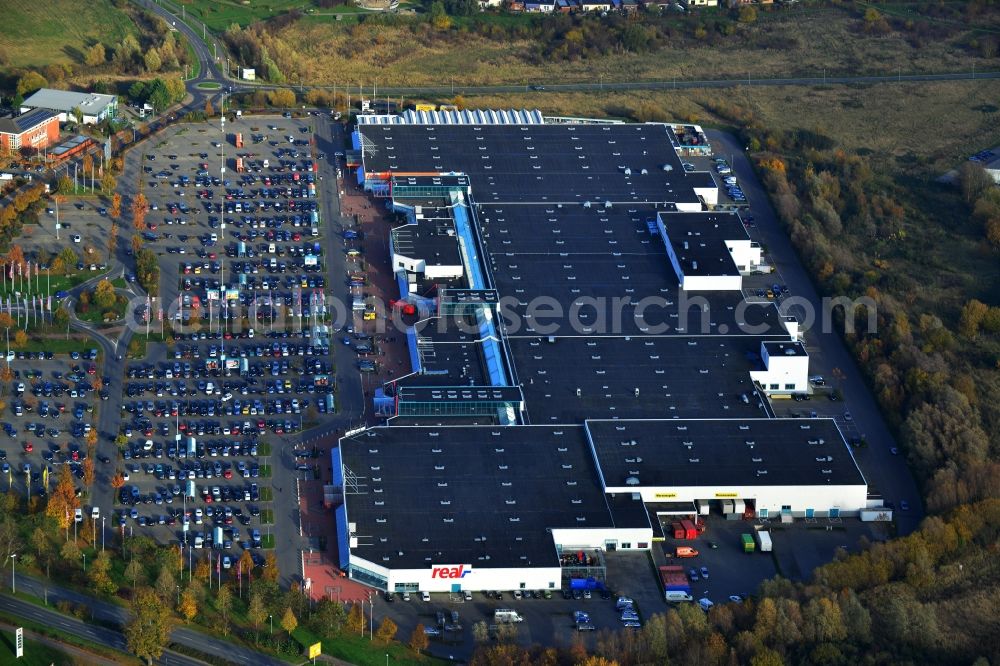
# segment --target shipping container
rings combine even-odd
[[[243,141],[242,133],[237,133],[235,137],[235,144],[236,148],[241,148],[244,146]]]
[[[245,170],[243,159],[242,157],[238,157],[236,160],[236,170],[239,174],[240,173],[244,172]]]
[[[761,552],[772,552],[772,542],[768,531],[764,530],[756,531],[758,545]]]
[[[697,538],[698,534],[697,528],[693,522],[689,520],[683,520],[681,523],[683,529],[685,533],[685,539],[692,540]]]
[[[683,568],[679,566],[661,566],[659,572],[665,596],[667,601],[692,601],[690,584]]]
[[[683,527],[680,522],[672,523],[671,527],[674,538],[682,540],[685,539],[685,532]]]
[[[744,553],[751,553],[755,552],[755,545],[754,540],[751,534],[742,534],[741,537]]]

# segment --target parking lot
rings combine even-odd
[[[62,465],[70,468],[79,495],[85,489],[85,461],[94,454],[87,442],[96,440],[97,411],[110,396],[119,381],[98,375],[103,355],[95,348],[79,353],[17,352],[10,362],[12,380],[4,388],[7,396],[0,423],[7,440],[0,454],[7,489],[22,494],[42,495],[54,488]],[[101,456],[86,463],[94,465],[95,473],[111,466],[110,458]],[[91,517],[91,506],[78,516],[78,522]]]
[[[141,161],[142,189],[150,205],[142,234],[145,246],[161,257],[160,294],[169,345],[152,344],[144,358],[131,360],[126,370],[119,441],[125,442],[121,463],[129,478],[115,499],[123,508],[116,520],[131,533],[138,529],[164,543],[188,542],[194,549],[220,549],[224,568],[247,549],[262,564],[262,548],[273,546],[275,515],[289,516],[288,507],[276,507],[275,499],[295,497],[295,480],[316,475],[310,451],[293,449],[287,439],[335,411],[336,384],[331,349],[326,240],[316,194],[316,162],[309,120],[255,118],[227,123],[225,135],[216,123],[175,126],[133,157]],[[281,473],[291,487],[275,481],[275,464]],[[149,315],[159,320],[161,306]]]

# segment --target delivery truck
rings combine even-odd
[[[743,547],[743,551],[746,553],[751,553],[755,552],[755,543],[753,538],[751,534],[741,534],[741,540]]]
[[[684,540],[686,537],[685,531],[681,523],[677,522],[672,523],[671,529],[674,538],[680,540]]]
[[[523,621],[523,619],[516,611],[509,609],[496,609],[494,613],[494,620],[498,623],[518,623]]]
[[[769,532],[765,530],[760,530],[756,532],[757,542],[760,552],[772,552],[772,541]]]
[[[669,602],[676,602],[693,601],[690,584],[682,566],[660,566],[659,572],[665,595],[665,599]]]
[[[235,138],[235,147],[238,148],[243,148],[244,146],[243,140],[242,133],[236,133]]]
[[[675,556],[678,558],[691,558],[699,556],[699,551],[695,548],[684,546],[678,546],[675,551]]]
[[[213,548],[218,549],[222,549],[224,544],[223,534],[223,530],[221,526],[216,526],[213,531]]]
[[[237,157],[235,164],[235,168],[238,173],[243,173],[245,170],[244,162],[242,157]]]
[[[681,524],[685,533],[685,539],[692,540],[697,538],[698,534],[697,528],[694,523],[690,520],[682,520]]]

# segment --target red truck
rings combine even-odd
[[[236,133],[235,138],[235,147],[238,148],[242,148],[244,144],[243,145],[243,140],[242,133]]]

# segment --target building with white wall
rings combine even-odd
[[[809,358],[803,342],[796,341],[761,341],[761,360],[764,368],[750,372],[752,378],[769,395],[787,395],[808,392]]]
[[[742,275],[747,274],[762,261],[760,245],[751,240],[738,214],[734,213],[702,212],[691,213],[673,212],[657,214],[657,227],[666,247],[668,257],[682,288],[687,291],[737,291],[742,289]]]
[[[73,118],[74,108],[81,111],[83,124],[97,124],[106,119],[116,117],[119,98],[115,95],[68,91],[43,88],[24,100],[21,106],[22,114],[30,109],[43,109],[55,112],[59,117],[59,122],[64,123]]]

